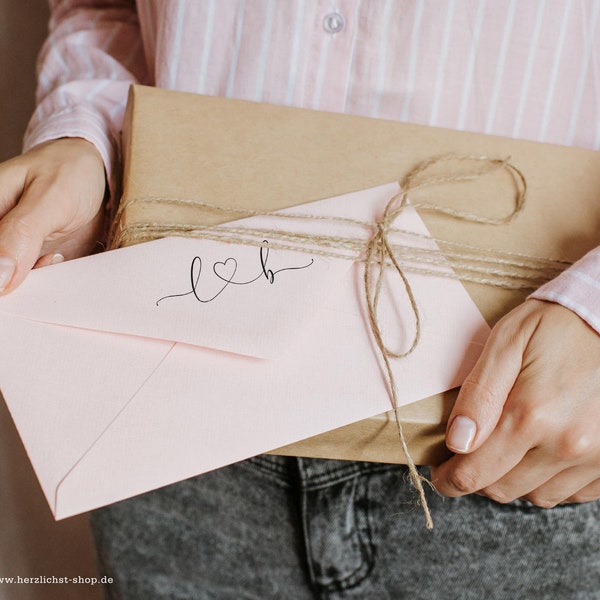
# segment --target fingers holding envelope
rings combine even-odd
[[[102,227],[102,204],[105,188],[104,166],[100,154],[92,144],[80,138],[66,138],[47,142],[22,155],[0,164],[0,292],[7,293],[19,285],[33,266],[42,266],[60,261],[60,257],[72,258],[86,254],[92,251]]]
[[[573,312],[559,305],[537,300],[528,300],[497,324],[478,363],[460,393],[449,421],[447,446],[457,454],[432,471],[433,480],[440,493],[451,496],[480,493],[502,503],[523,497],[540,507],[549,507],[566,501],[577,502],[594,500],[600,497],[600,437],[597,432],[600,415],[600,336]]]

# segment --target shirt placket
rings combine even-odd
[[[353,53],[358,27],[358,13],[360,1],[354,0],[339,0],[335,2],[328,0],[321,0],[313,4],[311,13],[306,25],[305,65],[303,71],[303,79],[299,86],[299,95],[295,97],[297,104],[310,108],[340,112],[344,111],[348,91]]]

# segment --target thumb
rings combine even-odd
[[[26,193],[15,207],[6,214],[0,222],[0,293],[6,293],[13,290],[21,283],[39,258],[42,245],[46,237],[57,230],[54,223],[56,216],[52,202],[36,201],[31,193]]]
[[[448,421],[446,436],[446,446],[455,453],[468,453],[479,448],[492,432],[498,423],[508,396],[521,370],[524,346],[521,335],[507,335],[506,328],[511,329],[509,322],[502,320],[493,330],[476,365],[463,383]]]

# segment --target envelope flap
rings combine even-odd
[[[324,259],[315,260],[307,255],[295,252],[270,250],[267,240],[262,248],[203,240],[167,238],[72,261],[33,271],[23,285],[12,294],[0,299],[0,312],[36,321],[63,325],[91,330],[125,334],[184,343],[261,358],[273,358],[288,350],[304,332],[319,309],[323,295],[335,292],[335,280],[350,268],[350,264]]]

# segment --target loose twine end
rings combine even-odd
[[[407,173],[400,182],[400,190],[386,205],[381,218],[375,222],[339,217],[250,210],[223,206],[191,199],[146,196],[129,199],[120,205],[113,222],[109,247],[114,248],[168,236],[177,236],[216,240],[228,243],[262,246],[264,238],[270,238],[269,248],[294,251],[364,263],[364,295],[372,334],[383,363],[401,447],[406,459],[411,481],[417,492],[428,530],[433,528],[433,521],[425,492],[426,485],[435,490],[434,484],[419,472],[408,448],[399,413],[399,394],[390,361],[405,358],[417,348],[421,335],[421,319],[417,303],[406,272],[446,277],[509,289],[532,290],[564,270],[571,263],[559,259],[538,257],[513,252],[497,251],[435,238],[396,228],[393,224],[408,206],[440,214],[469,223],[500,225],[512,222],[525,208],[527,188],[526,176],[507,158],[448,154],[423,161]],[[295,221],[323,221],[369,229],[373,234],[366,241],[364,235],[334,236],[278,229],[250,228],[225,224],[203,227],[174,223],[149,223],[125,225],[127,208],[141,202],[215,211],[235,219],[260,215]],[[514,205],[507,215],[492,217],[431,203],[409,203],[408,194],[427,188],[475,181],[500,169],[510,173],[514,186]],[[387,270],[398,275],[409,300],[414,320],[414,336],[406,351],[394,351],[385,343],[379,313],[381,294]],[[392,235],[401,234],[417,241],[425,239],[443,244],[445,250],[393,242]],[[442,166],[450,167],[450,173],[436,174],[435,170]],[[454,270],[440,269],[449,260]]]
[[[399,400],[397,387],[390,359],[400,359],[409,355],[417,348],[421,335],[421,317],[411,285],[393,249],[389,238],[395,221],[409,204],[408,194],[422,188],[473,180],[501,168],[507,169],[521,184],[517,186],[514,208],[508,215],[495,219],[432,204],[422,204],[418,206],[466,221],[493,224],[510,222],[523,210],[527,186],[523,174],[506,159],[502,160],[483,157],[447,155],[425,161],[406,174],[401,183],[401,191],[387,202],[382,218],[375,225],[372,238],[368,241],[364,274],[364,290],[371,328],[376,344],[384,363],[401,447],[406,459],[411,481],[417,492],[424,515],[427,529],[433,529],[433,520],[426,496],[424,484],[435,490],[434,484],[419,472],[408,447],[399,414]],[[386,269],[391,268],[399,276],[410,303],[414,318],[415,330],[413,341],[405,352],[392,351],[384,341],[378,310]],[[418,180],[429,169],[449,161],[475,162],[478,168],[468,173],[441,176],[435,175]],[[372,273],[373,269],[379,269],[374,284]]]

